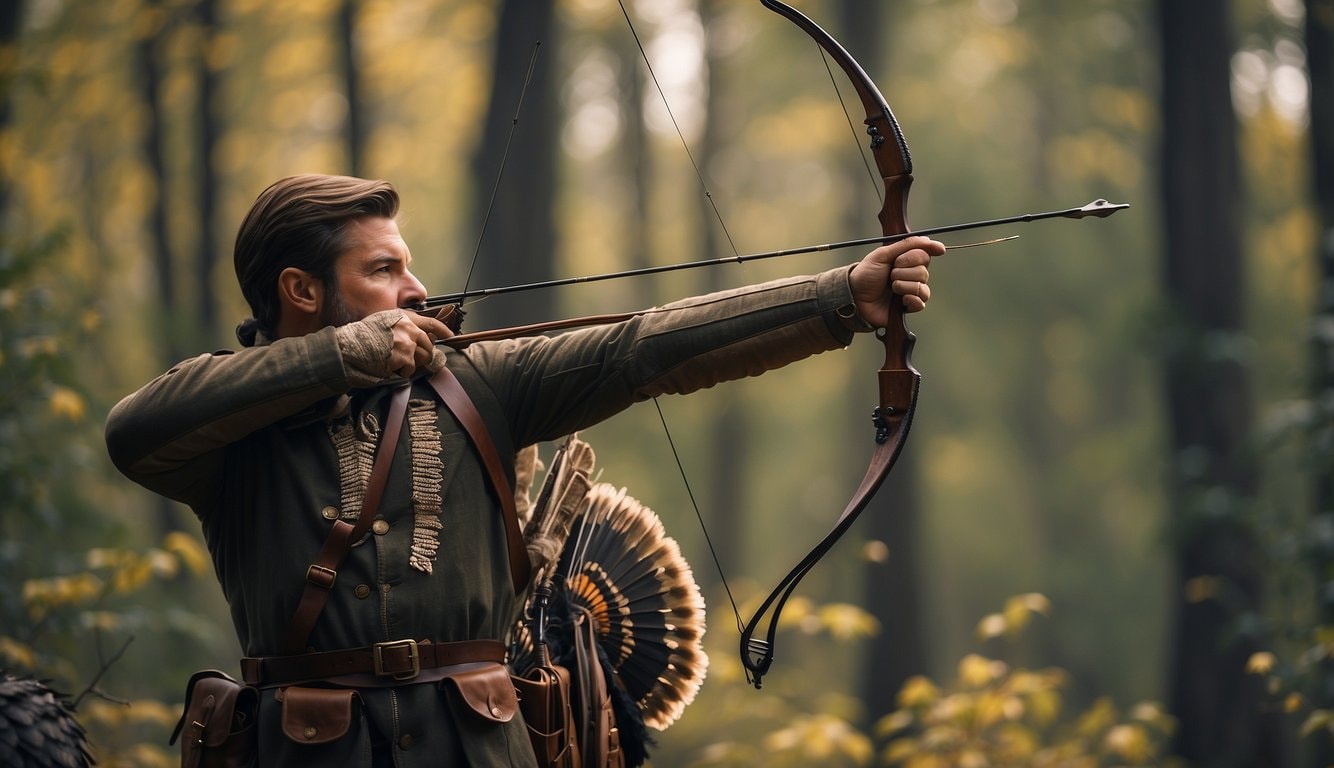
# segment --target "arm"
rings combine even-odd
[[[636,402],[660,395],[688,393],[725,381],[759,374],[803,358],[849,344],[856,329],[868,328],[857,316],[848,281],[848,267],[813,276],[787,279],[679,301],[617,325],[595,327],[550,338],[535,338],[476,344],[461,353],[490,387],[508,418],[514,446],[552,439],[595,424]]]
[[[515,446],[550,439],[590,426],[639,401],[662,394],[691,392],[725,381],[759,374],[818,353],[848,345],[855,331],[868,331],[886,321],[892,296],[899,295],[907,312],[923,310],[930,295],[927,283],[930,259],[946,250],[941,243],[918,237],[877,248],[851,268],[835,269],[817,276],[793,278],[677,302],[620,325],[589,329],[559,337],[474,346],[466,354],[484,381],[488,381],[509,417]]]
[[[119,402],[109,414],[106,426],[107,448],[114,463],[128,477],[158,493],[188,503],[211,495],[221,467],[221,448],[321,400],[345,392],[350,384],[333,328],[328,328],[304,337],[283,339],[266,346],[200,356],[183,362]]]

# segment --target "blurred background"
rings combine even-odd
[[[646,403],[582,435],[596,448],[603,476],[657,510],[709,597],[710,679],[679,723],[659,735],[652,765],[1328,765],[1334,688],[1327,655],[1334,640],[1334,486],[1331,482],[1334,291],[1322,289],[1334,267],[1334,3],[1329,0],[803,0],[797,6],[840,39],[883,90],[916,161],[909,221],[918,228],[1113,200],[1133,207],[1107,220],[1061,220],[941,237],[950,244],[1016,233],[1018,241],[949,253],[933,263],[931,309],[910,319],[924,380],[912,437],[890,480],[851,532],[813,571],[786,612],[774,668],[758,693],[746,684],[736,657],[737,623],[654,406]],[[435,294],[877,235],[878,192],[864,165],[857,97],[804,33],[755,1],[602,0],[7,0],[0,9],[0,667],[66,692],[103,765],[174,765],[166,743],[190,671],[212,666],[236,673],[237,645],[192,514],[123,480],[107,461],[100,428],[111,404],[181,358],[236,344],[231,331],[247,313],[229,261],[235,229],[255,196],[274,179],[305,171],[388,178],[404,196],[400,222],[419,276]],[[831,527],[870,457],[878,345],[862,337],[852,346],[759,378],[660,403],[727,581],[744,614]],[[469,308],[469,330],[646,306],[697,293],[853,262],[854,250],[486,299]]]

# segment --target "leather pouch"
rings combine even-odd
[[[506,723],[511,721],[518,709],[518,701],[508,670],[500,664],[487,664],[478,668],[455,673],[441,681],[439,685],[453,687],[470,710],[484,720],[495,723]]]
[[[185,709],[168,742],[173,745],[181,736],[181,768],[247,768],[255,763],[257,749],[255,719],[258,706],[258,690],[244,685],[219,670],[205,670],[193,674],[187,685]]]
[[[284,735],[294,743],[314,745],[329,743],[346,735],[354,719],[354,701],[360,699],[356,690],[339,688],[314,688],[291,686],[276,692],[275,699],[282,704],[281,724]]]
[[[524,676],[513,675],[512,683],[518,694],[519,704],[539,766],[546,768],[574,768],[580,764],[575,722],[570,703],[570,673],[565,667],[551,664],[547,661],[536,666]]]

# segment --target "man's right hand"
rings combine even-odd
[[[372,387],[394,378],[410,378],[422,370],[432,373],[444,365],[444,352],[435,346],[435,340],[448,338],[454,334],[441,320],[401,308],[373,313],[359,321],[336,327],[335,333],[351,388]]]
[[[455,334],[440,320],[433,316],[409,310],[403,310],[403,317],[392,326],[393,340],[388,365],[390,371],[404,378],[411,378],[418,369],[425,369],[433,373],[443,365],[443,352],[434,345],[436,341],[451,337]],[[438,353],[440,357],[439,364],[434,361]]]

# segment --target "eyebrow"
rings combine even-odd
[[[381,267],[391,265],[395,265],[401,262],[406,266],[411,263],[410,257],[403,257],[387,253],[383,253],[372,257],[365,265],[372,271]]]

